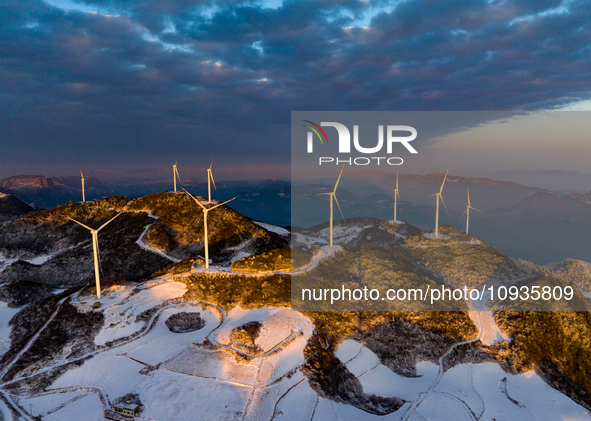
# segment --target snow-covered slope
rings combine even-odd
[[[317,399],[322,405],[323,416],[341,420],[371,420],[375,419],[444,421],[453,420],[526,420],[546,421],[563,420],[582,421],[591,419],[588,411],[545,383],[535,372],[515,375],[507,374],[497,363],[459,364],[438,377],[439,367],[431,362],[422,362],[417,365],[417,377],[406,377],[398,375],[385,366],[379,363],[377,356],[371,351],[355,341],[345,340],[335,354],[360,381],[365,392],[383,396],[398,396],[408,401],[399,411],[384,417],[358,413],[351,410],[345,410],[338,404],[309,395],[308,399]]]

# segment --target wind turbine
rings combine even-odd
[[[210,208],[207,208],[191,194],[183,188],[184,191],[202,208],[204,217],[204,237],[205,259],[205,269],[209,268],[208,240],[208,231],[207,218],[208,212],[225,204],[237,198],[236,197],[225,202],[216,205]]]
[[[344,165],[337,180],[333,192],[316,194],[319,195],[330,195],[330,236],[329,247],[333,247],[333,198],[336,203],[343,218],[344,221],[345,219],[341,209],[336,196],[337,187],[341,177],[344,170]]]
[[[467,217],[466,224],[466,234],[468,234],[469,230],[469,217],[470,209],[472,209],[482,213],[485,213],[471,206],[470,199],[469,191],[469,187],[467,185],[467,194],[468,204],[466,210],[462,216],[462,218],[465,213]]]
[[[400,197],[399,196],[399,187],[398,172],[397,170],[396,181],[396,187],[394,191],[394,222],[396,225],[397,221],[397,201]]]
[[[444,177],[440,190],[438,193],[431,195],[428,197],[437,196],[436,211],[435,233],[435,237],[439,237],[438,227],[439,229],[439,202],[440,198],[444,206],[447,214],[447,209],[443,200],[442,193],[442,192],[449,170],[447,170]]]
[[[100,259],[100,255],[98,243],[98,232],[101,230],[121,214],[123,212],[120,212],[111,219],[102,225],[97,229],[93,229],[82,223],[69,217],[64,215],[68,219],[82,226],[87,229],[91,232],[92,238],[94,261],[94,266],[97,297],[100,301],[100,278],[99,271]],[[102,265],[101,268],[102,271]]]
[[[174,190],[175,194],[177,191],[177,177],[180,184],[180,178],[177,167],[178,160],[173,166],[173,172]]]
[[[82,189],[82,202],[85,202],[85,192],[84,181],[84,177],[82,172],[80,168],[81,177]]]
[[[211,183],[213,183],[214,188],[217,192],[217,189],[215,185],[215,183],[212,172],[213,158],[209,168],[207,169],[208,177],[208,202],[212,203],[211,196]]]

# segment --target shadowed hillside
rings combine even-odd
[[[12,220],[27,214],[33,211],[33,208],[23,202],[14,196],[0,192],[0,222]]]

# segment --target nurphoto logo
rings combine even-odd
[[[409,143],[417,138],[417,131],[414,127],[403,125],[387,125],[384,131],[384,125],[378,125],[377,130],[377,145],[366,148],[360,144],[359,125],[353,125],[353,145],[356,151],[366,156],[364,156],[342,158],[334,156],[325,156],[319,157],[319,165],[330,163],[337,165],[348,163],[350,165],[365,166],[371,163],[379,165],[384,162],[388,165],[401,165],[404,160],[400,157],[396,157],[390,156],[393,152],[395,144],[400,144],[405,147],[408,152],[412,154],[418,153],[414,147]],[[307,153],[311,154],[314,153],[314,141],[315,137],[319,139],[321,144],[329,144],[328,137],[323,127],[331,127],[337,130],[338,138],[338,154],[351,154],[351,132],[347,126],[338,122],[321,122],[317,124],[309,120],[303,120],[307,124],[303,126],[311,130],[307,134]],[[383,153],[384,144],[385,143],[387,156],[367,156],[377,154]]]

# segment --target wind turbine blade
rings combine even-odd
[[[179,175],[177,167],[175,165],[175,168],[174,168],[177,179],[178,179],[179,183],[181,182],[180,175]]]
[[[181,187],[181,189],[191,197],[199,206],[205,210],[207,209],[192,195],[185,189]]]
[[[106,226],[116,218],[124,212],[120,212],[108,221],[102,225],[97,229],[97,232],[104,228]]]
[[[345,165],[343,165],[343,167],[338,178],[333,192],[336,193],[339,182],[341,177],[344,170]]]
[[[316,194],[316,196],[323,195],[330,195],[333,193],[319,193],[321,194]]]
[[[397,188],[395,192],[395,193],[397,196],[400,201],[400,199],[399,191]]]
[[[217,205],[212,207],[208,209],[209,211],[221,206],[227,203],[236,199],[238,197],[234,197],[234,198]]]
[[[211,171],[213,163],[214,159],[213,157],[209,168]]]
[[[92,231],[94,230],[86,225],[85,225],[78,221],[73,219],[68,216],[64,215],[61,215],[68,219],[82,226],[90,231]]]
[[[468,212],[468,208],[467,208],[464,213],[463,213],[459,219],[461,220],[466,213]]]
[[[428,197],[438,196],[440,194],[438,193],[430,195]]]
[[[337,199],[335,194],[334,196],[333,196],[337,205],[337,207],[338,207],[343,219],[343,221],[346,221],[343,214]]]
[[[470,197],[469,192],[469,188],[467,185],[467,195],[468,205],[470,208]]]
[[[82,172],[80,168],[81,178],[84,179],[83,173]]]
[[[441,186],[440,191],[439,193],[441,194],[446,180],[448,173],[449,170],[447,170],[445,175]]]
[[[100,251],[98,241],[98,237],[95,237],[96,241],[97,256],[98,258],[99,266],[101,273],[101,275],[104,275],[103,268],[102,269],[102,264],[100,256]]]
[[[215,183],[215,182],[212,171],[210,169],[210,173],[209,171],[211,178],[211,179],[213,183],[214,188],[217,192],[217,189]]]
[[[399,186],[399,181],[398,172],[397,170],[396,181],[396,190],[398,190]]]
[[[448,216],[449,218],[449,214],[443,199],[442,195],[439,195],[440,198]]]
[[[472,209],[484,214],[485,212],[482,211],[470,206],[470,209]]]

